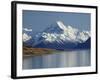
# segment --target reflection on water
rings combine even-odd
[[[34,56],[24,56],[23,59],[23,69],[29,69],[44,68],[53,68],[68,67],[73,67],[86,66],[90,66],[90,50],[79,50],[77,51],[63,51],[59,53],[50,54],[48,55]]]

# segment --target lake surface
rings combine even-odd
[[[55,53],[55,52],[51,54],[45,55],[46,54],[39,56],[23,56],[23,69],[32,69],[47,68],[54,68],[69,67],[75,67],[86,66],[90,66],[91,62],[90,60],[91,58],[90,50],[77,50],[73,51],[62,51],[58,53]]]

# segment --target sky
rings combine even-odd
[[[82,13],[76,12],[78,13],[66,12],[58,12],[44,11],[39,11],[27,10],[23,10],[23,29],[28,32],[28,31],[30,32],[31,30],[33,34],[37,34],[35,33],[40,32],[44,30],[46,28],[51,26],[49,25],[56,23],[56,21],[61,21],[65,24],[64,25],[68,26],[69,25],[73,27],[74,28],[76,28],[82,31],[83,30],[91,31],[90,30],[90,28],[91,24],[90,26],[91,15],[88,13]]]

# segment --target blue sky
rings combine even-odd
[[[27,28],[32,29],[32,33],[35,34],[35,33],[43,31],[45,28],[50,27],[50,25],[56,23],[56,21],[61,21],[67,26],[69,25],[75,28],[78,28],[80,30],[86,30],[90,31],[90,28],[91,24],[90,26],[91,22],[90,24],[91,16],[89,13],[78,13],[64,12],[57,12],[43,11],[35,11],[27,10],[23,10],[23,28]]]

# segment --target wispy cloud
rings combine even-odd
[[[33,30],[28,28],[23,28],[24,32],[25,31],[31,32]]]

